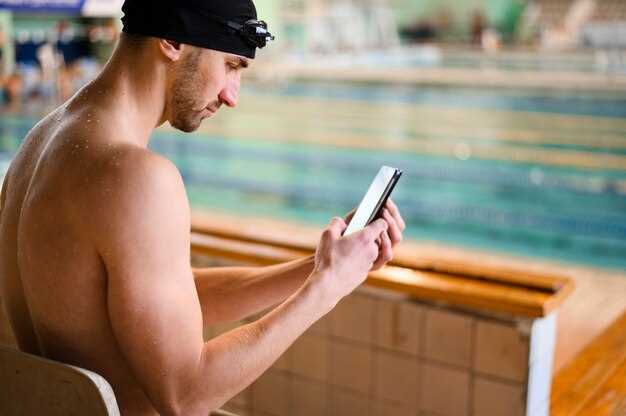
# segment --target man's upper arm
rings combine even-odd
[[[183,183],[177,170],[169,161],[146,152],[123,159],[116,168],[104,181],[112,187],[102,202],[107,214],[96,215],[95,226],[97,231],[96,244],[105,264],[108,277],[107,292],[108,310],[113,330],[121,351],[138,381],[157,409],[164,412],[185,400],[184,396],[196,373],[203,348],[201,311],[190,266],[189,221],[189,210]]]

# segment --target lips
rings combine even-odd
[[[204,108],[207,110],[212,114],[216,113],[218,110],[219,106],[215,107],[212,107],[211,106]]]

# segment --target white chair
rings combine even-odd
[[[105,416],[119,416],[120,414],[112,388],[103,377],[91,371],[22,352],[0,344],[0,416],[29,416],[33,415],[60,416],[74,415]],[[214,416],[235,416],[226,412],[219,411],[211,413]]]

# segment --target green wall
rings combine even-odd
[[[475,11],[481,11],[486,18],[490,26],[495,28],[504,34],[505,39],[511,38],[515,32],[517,23],[528,0],[388,0],[394,10],[399,26],[404,26],[423,18],[436,19],[443,9],[450,14],[450,32],[444,34],[447,38],[463,39],[468,37],[470,19]],[[271,31],[277,35],[277,41],[275,47],[270,49],[278,49],[286,44],[295,45],[303,48],[305,35],[304,22],[300,24],[292,22],[287,25],[280,23],[281,10],[288,6],[298,5],[303,10],[307,0],[254,0],[258,11],[259,18],[268,21]]]
[[[526,1],[522,0],[396,0],[394,3],[399,24],[406,24],[419,18],[433,16],[442,10],[447,10],[452,15],[455,26],[466,26],[474,11],[479,10],[488,18],[489,22],[497,25],[501,24],[510,18],[511,10],[518,10],[523,7]]]

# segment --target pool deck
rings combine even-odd
[[[567,71],[505,70],[487,67],[467,68],[413,68],[389,67],[382,64],[378,67],[368,67],[356,65],[345,67],[334,66],[312,61],[293,62],[283,61],[274,57],[274,59],[261,58],[259,63],[255,63],[248,76],[257,80],[286,80],[379,83],[394,85],[417,85],[463,87],[541,89],[612,93],[626,91],[626,74],[590,73]]]
[[[426,265],[438,264],[455,265],[465,268],[474,268],[481,267],[487,270],[523,271],[528,275],[565,276],[575,281],[575,289],[558,309],[557,342],[554,365],[556,372],[572,359],[587,345],[615,321],[626,309],[626,274],[615,270],[592,268],[557,262],[490,252],[437,243],[418,241],[405,241],[396,250],[399,257],[409,257]],[[217,229],[228,228],[237,229],[255,235],[264,234],[259,230],[273,230],[268,236],[280,239],[280,235],[287,237],[301,247],[315,246],[319,238],[320,228],[289,222],[284,222],[266,218],[236,217],[218,212],[201,210],[194,212],[194,224],[204,224]]]

